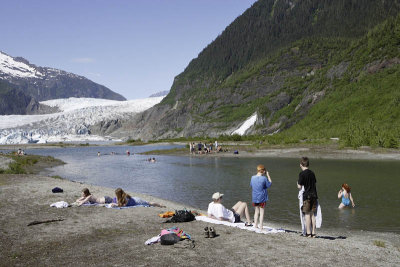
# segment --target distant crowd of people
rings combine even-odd
[[[218,140],[213,143],[211,142],[207,144],[206,142],[202,143],[202,142],[197,143],[197,144],[194,142],[189,143],[189,150],[190,154],[206,154],[210,153],[227,152],[228,150],[222,148],[222,146],[218,144]]]

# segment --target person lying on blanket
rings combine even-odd
[[[226,209],[221,203],[223,194],[217,192],[212,195],[213,202],[209,203],[208,210],[208,217],[222,221],[226,221],[230,222],[235,223],[241,222],[240,216],[245,215],[246,219],[245,226],[252,226],[249,213],[248,207],[246,202],[239,201],[233,206],[231,210]]]
[[[95,197],[95,196],[91,194],[88,188],[83,188],[85,189],[82,189],[81,197],[80,198],[76,200],[77,206],[80,206],[84,204],[105,204],[110,203],[112,202],[112,198],[108,196],[100,197]]]
[[[120,187],[115,190],[116,198],[113,199],[113,203],[111,203],[111,206],[116,207],[116,206],[120,207],[137,206],[143,206],[148,207],[152,206],[161,207],[165,207],[164,205],[154,202],[148,202],[137,197],[132,197],[128,194],[124,192]]]

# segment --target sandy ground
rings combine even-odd
[[[196,266],[200,265],[209,266],[330,266],[334,265],[347,266],[400,266],[400,238],[398,234],[357,231],[318,231],[319,238],[312,239],[299,236],[300,224],[285,233],[264,235],[225,226],[216,226],[217,237],[212,239],[203,237],[203,230],[207,223],[198,221],[183,223],[167,224],[157,214],[169,210],[182,209],[184,205],[129,192],[150,201],[155,201],[166,204],[167,208],[147,208],[141,207],[118,210],[101,207],[72,207],[60,209],[49,207],[51,203],[63,200],[70,203],[79,197],[81,189],[87,185],[69,181],[34,175],[9,175],[1,174],[0,179],[0,266],[140,266],[174,266],[181,265]],[[159,234],[161,229],[178,226],[191,235],[195,241],[195,247],[190,249],[184,241],[172,246],[163,246],[159,244],[148,246],[144,244],[146,240]],[[113,189],[95,186],[88,186],[94,195],[106,195],[113,196]],[[27,226],[31,221],[62,219],[56,222]],[[63,188],[65,193],[53,194],[50,190],[57,186]],[[381,241],[384,247],[377,246],[373,241]]]

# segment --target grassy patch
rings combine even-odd
[[[16,174],[37,173],[41,169],[48,167],[64,164],[61,160],[56,159],[50,156],[28,155],[19,156],[12,154],[2,155],[9,158],[15,161],[9,164],[9,169],[4,170],[0,169],[0,173],[9,174]]]
[[[141,153],[139,154],[148,155],[155,155],[172,154],[180,154],[189,152],[188,148],[173,148],[173,149],[155,150],[153,150]]]
[[[379,247],[386,248],[385,242],[377,240],[374,240],[373,243],[374,245]]]

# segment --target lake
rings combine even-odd
[[[199,156],[188,157],[159,155],[155,156],[135,154],[156,149],[168,149],[176,146],[148,146],[111,146],[35,149],[25,150],[30,154],[49,155],[60,159],[68,164],[52,168],[52,175],[59,175],[71,180],[114,188],[120,187],[129,191],[147,194],[181,203],[201,209],[206,210],[212,194],[218,191],[225,194],[223,202],[226,207],[230,207],[239,200],[251,203],[250,177],[255,174],[257,164],[264,164],[270,173],[273,183],[269,191],[270,200],[266,207],[265,220],[284,225],[293,225],[300,228],[296,182],[300,171],[298,159],[284,158],[231,158]],[[400,233],[400,161],[394,161],[311,159],[309,168],[315,172],[317,179],[317,188],[323,216],[323,228],[340,228]],[[336,209],[341,202],[337,197],[337,192],[344,181],[352,187],[352,194],[357,207],[343,210]],[[148,157],[156,157],[156,163],[147,162]],[[126,156],[126,149],[135,155]],[[114,151],[118,155],[110,155]],[[250,207],[252,214],[254,208]],[[97,156],[98,151],[101,156]]]

